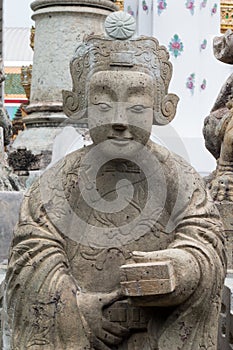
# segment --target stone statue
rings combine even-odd
[[[206,147],[215,158],[217,162],[216,168],[211,175],[206,178],[207,183],[211,194],[219,211],[224,227],[226,239],[225,243],[225,247],[227,258],[227,276],[225,284],[224,295],[222,302],[222,307],[226,312],[221,312],[219,329],[223,329],[219,333],[219,349],[230,349],[232,342],[232,324],[233,319],[232,308],[232,296],[233,294],[232,285],[233,254],[232,256],[233,246],[232,211],[233,209],[233,117],[233,74],[231,74],[223,85],[218,95],[210,114],[206,117],[203,130]],[[215,57],[220,61],[229,64],[233,65],[233,32],[229,29],[224,35],[214,38],[213,44]],[[223,306],[225,298],[225,307]]]
[[[10,138],[12,134],[12,124],[11,124],[9,116],[6,110],[3,106],[1,102],[0,105],[0,127],[2,127],[4,131],[4,145],[8,145],[10,142]]]
[[[90,36],[78,47],[71,63],[73,91],[63,91],[64,111],[72,120],[87,117],[93,144],[70,154],[43,173],[26,194],[12,244],[6,280],[3,321],[3,350],[50,350],[55,349],[84,350],[180,350],[217,349],[217,333],[222,291],[226,265],[223,230],[219,215],[206,189],[203,181],[190,165],[178,156],[149,140],[153,123],[161,125],[169,123],[174,118],[178,97],[167,92],[172,73],[172,68],[166,48],[160,45],[156,39],[147,37],[137,38],[132,37],[136,25],[128,14],[117,12],[106,19],[107,37]]]
[[[233,244],[232,213],[233,207],[233,91],[233,74],[231,74],[223,85],[212,109],[208,117],[206,117],[203,130],[206,147],[217,160],[217,165],[215,170],[207,179],[208,185],[212,196],[219,210],[225,228],[226,236],[227,268],[231,271],[233,268],[233,254],[232,256]],[[225,34],[214,39],[214,53],[216,58],[222,62],[233,65],[233,32],[229,29]],[[230,283],[232,286],[232,279]]]
[[[232,143],[233,137],[233,95],[232,91],[233,85],[233,74],[231,74],[223,86],[211,111],[210,115],[205,120],[203,131],[204,134],[206,147],[217,160],[217,167],[215,172],[214,172],[209,180],[210,191],[214,200],[219,202],[223,201],[233,202],[233,159],[232,155],[233,149]],[[229,64],[233,64],[233,32],[229,29],[224,35],[214,38],[214,53],[216,58],[220,61]]]

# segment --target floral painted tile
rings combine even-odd
[[[206,7],[207,1],[208,0],[202,0],[200,6],[201,9]]]
[[[196,0],[187,0],[185,4],[186,8],[189,10],[192,15],[194,15],[195,1]]]
[[[202,84],[200,86],[201,90],[205,90],[206,88],[207,83],[206,79],[203,79]]]
[[[166,0],[158,0],[158,6],[157,4],[158,11],[159,16],[166,8],[167,7],[167,3]]]
[[[203,39],[202,44],[201,42],[200,49],[201,51],[206,49],[207,45],[207,39]]]
[[[147,0],[143,0],[142,3],[142,7],[144,12],[145,11],[148,15],[149,9],[149,8],[146,1]]]
[[[211,15],[213,15],[217,13],[217,3],[215,3],[212,8],[211,11]]]
[[[195,85],[195,73],[191,73],[187,79],[186,84],[186,88],[190,90],[192,94],[194,93]]]
[[[169,48],[169,52],[176,58],[183,52],[184,46],[181,40],[177,34],[175,34],[171,40],[168,47]]]
[[[129,6],[131,5],[127,6],[127,13],[131,15],[131,16],[135,16],[134,11],[133,11],[131,6]]]

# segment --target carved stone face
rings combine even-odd
[[[89,89],[88,104],[88,118],[90,134],[95,145],[100,145],[103,152],[116,157],[127,155],[132,155],[148,142],[150,136],[153,120],[153,107],[155,98],[154,95],[155,91],[153,78],[145,73],[125,71],[105,71],[96,73],[91,77]]]

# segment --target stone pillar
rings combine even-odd
[[[19,135],[14,143],[13,147],[16,148],[24,146],[35,154],[38,154],[44,151],[51,151],[54,137],[59,133],[59,126],[66,118],[62,110],[62,89],[71,90],[71,77],[69,69],[69,63],[78,44],[86,34],[99,34],[103,33],[103,24],[107,15],[119,9],[111,0],[37,0],[32,2],[31,7],[34,12],[32,17],[35,21],[35,32],[34,53],[30,102],[27,111],[28,115],[24,120],[27,129]]]

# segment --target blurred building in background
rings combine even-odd
[[[12,120],[15,116],[18,109],[22,103],[25,104],[28,100],[25,90],[22,84],[22,67],[24,67],[32,65],[33,59],[33,51],[30,46],[31,28],[4,28],[3,35],[3,43],[4,41],[3,49],[4,67],[6,78],[4,85],[4,98],[5,106]],[[26,78],[24,76],[24,81]]]

